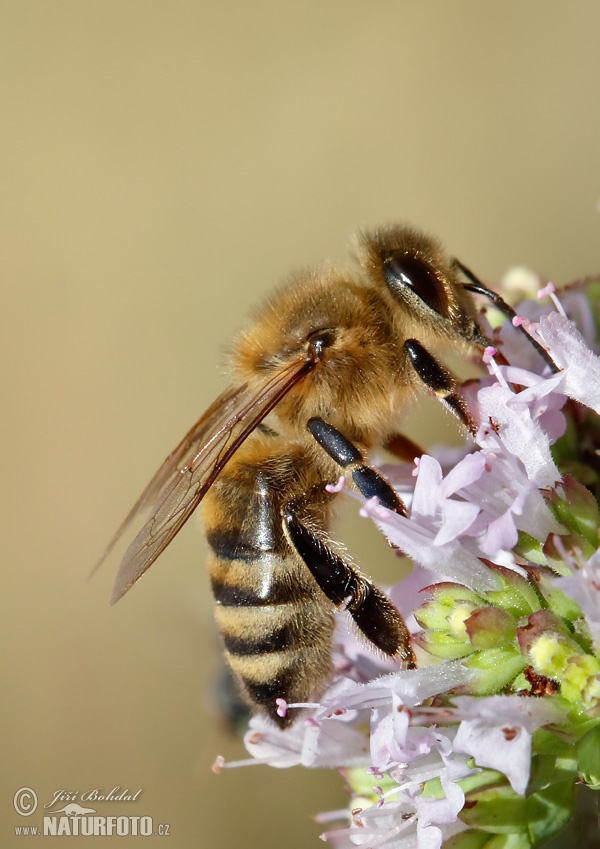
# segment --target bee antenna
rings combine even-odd
[[[518,328],[526,337],[529,342],[539,353],[550,368],[553,373],[559,373],[561,370],[552,359],[547,350],[535,339],[529,334],[523,324],[514,324],[513,319],[517,317],[515,310],[497,293],[490,289],[481,282],[472,271],[458,260],[453,258],[452,264],[471,282],[465,284],[464,288],[471,292],[485,296]]]

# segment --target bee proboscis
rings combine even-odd
[[[384,506],[405,516],[405,505],[385,478],[367,463],[368,452],[381,445],[393,449],[402,443],[397,431],[402,411],[425,388],[436,395],[471,432],[476,427],[453,376],[433,352],[449,350],[468,356],[483,350],[490,341],[482,334],[472,293],[486,295],[510,317],[515,313],[465,267],[447,256],[437,241],[407,226],[391,226],[357,237],[357,265],[349,272],[329,267],[295,276],[273,294],[233,345],[230,361],[232,386],[215,401],[162,464],[107,547],[102,561],[138,514],[150,510],[149,518],[126,550],[117,576],[112,601],[120,599],[154,562],[200,504],[210,553],[209,568],[217,621],[229,664],[247,700],[283,728],[294,719],[294,712],[279,716],[276,698],[295,703],[317,698],[330,677],[335,610],[345,607],[358,630],[374,648],[413,667],[415,661],[406,624],[387,596],[362,574],[328,536],[335,493],[328,490],[344,472],[353,488],[366,497],[376,496]]]

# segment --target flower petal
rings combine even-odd
[[[564,369],[561,390],[570,397],[600,413],[600,358],[593,353],[572,321],[557,313],[540,317],[540,335],[550,350],[553,358],[560,367]]]

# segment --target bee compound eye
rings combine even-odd
[[[407,290],[414,292],[427,306],[443,316],[447,316],[448,301],[443,285],[431,267],[417,256],[400,251],[390,251],[383,259],[383,269],[386,282],[389,289],[396,298],[405,300]]]

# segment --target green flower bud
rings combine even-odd
[[[545,570],[536,568],[533,572],[541,592],[549,607],[560,619],[573,623],[583,616],[581,609],[577,603],[569,596],[559,589]]]
[[[444,842],[444,849],[481,849],[489,847],[490,835],[481,831],[470,829],[453,836]]]
[[[413,636],[413,642],[433,656],[442,659],[448,660],[466,657],[474,651],[473,647],[467,638],[465,632],[465,639],[461,639],[442,631],[427,631],[427,630]]]
[[[597,705],[600,699],[600,664],[596,658],[589,655],[580,654],[569,658],[560,677],[562,695],[569,701],[574,703],[581,700],[584,708],[588,709]]]
[[[503,649],[495,648],[476,652],[463,663],[470,669],[477,670],[477,676],[470,682],[459,689],[461,694],[482,695],[490,695],[501,691],[524,669],[526,662],[516,649]]]
[[[514,571],[491,563],[486,564],[501,578],[503,585],[502,590],[486,591],[486,598],[493,604],[506,610],[516,617],[526,616],[540,608],[540,599],[534,586],[525,578]]]
[[[580,703],[581,708],[585,710],[598,704],[600,697],[600,661],[592,655],[585,654],[579,644],[571,635],[559,617],[550,610],[542,610],[530,615],[527,625],[517,628],[517,635],[522,654],[529,659],[535,672],[560,682],[562,696],[573,704]]]
[[[477,609],[485,605],[484,599],[464,586],[446,581],[433,589],[432,598],[415,611],[415,617],[425,631],[414,636],[415,643],[434,656],[443,659],[457,659],[469,655],[473,650],[465,623]]]
[[[596,549],[598,545],[598,523],[599,518],[598,505],[593,495],[571,475],[565,475],[561,483],[552,491],[548,504],[557,519],[571,531],[580,534]]]
[[[524,558],[530,562],[543,566],[548,564],[547,560],[544,554],[542,543],[539,540],[523,531],[518,531],[518,542],[512,551],[517,555]]]
[[[497,607],[485,607],[475,611],[465,620],[464,625],[471,643],[475,649],[484,649],[505,646],[516,638],[515,619],[506,611]]]

